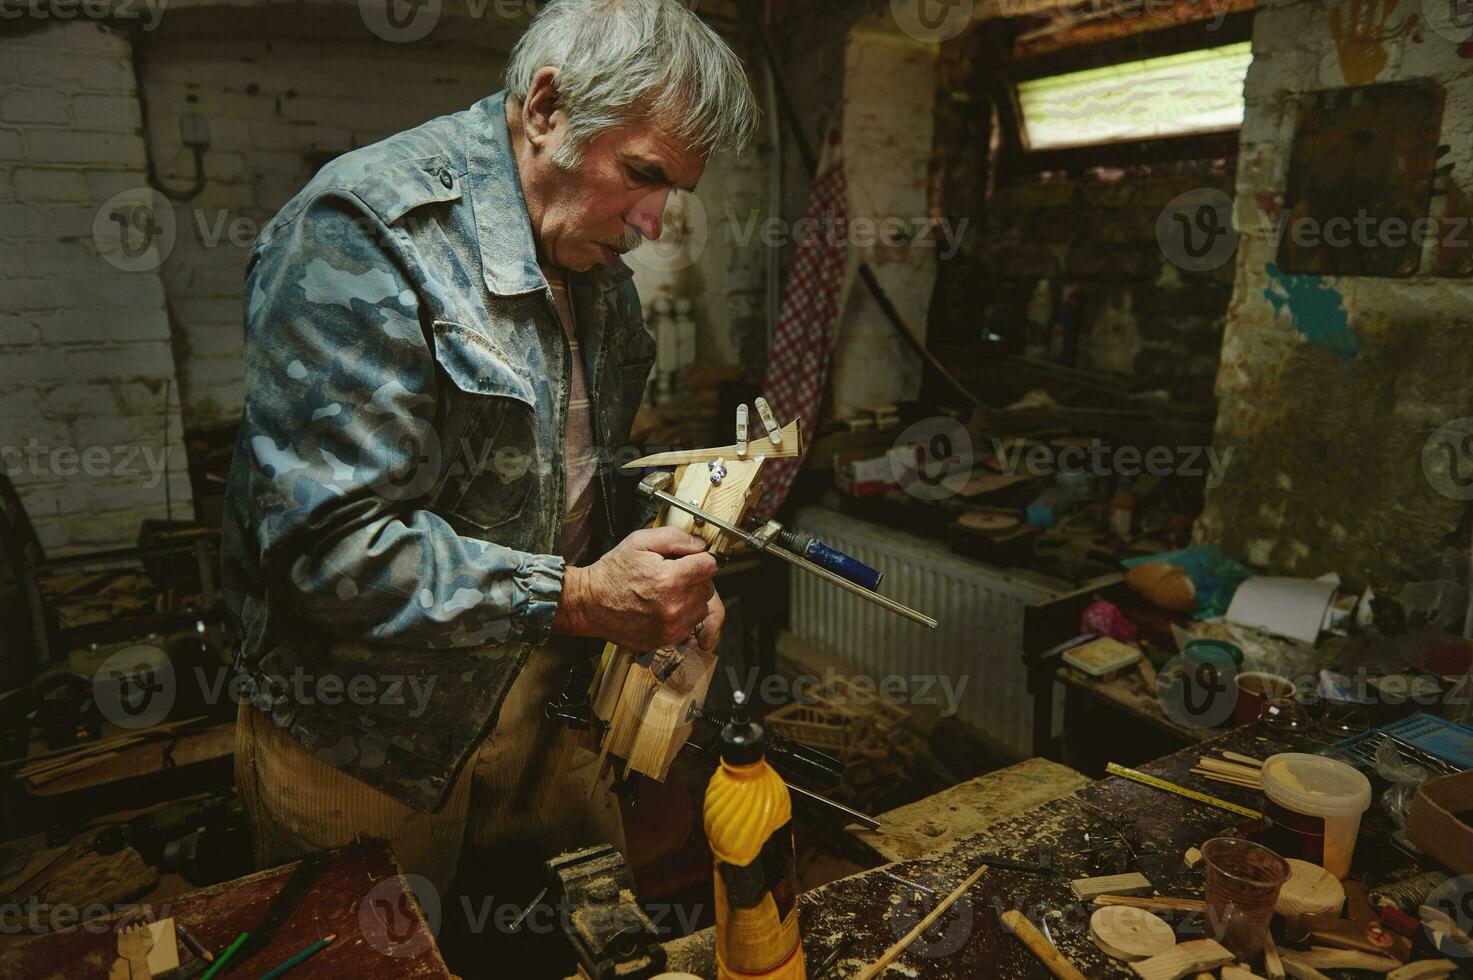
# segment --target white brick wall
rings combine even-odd
[[[168,461],[175,517],[192,517],[163,287],[156,270],[121,272],[99,254],[110,242],[94,238],[93,221],[113,193],[144,186],[144,153],[127,36],[79,19],[0,39],[0,78],[6,82],[0,108],[0,256],[0,463],[16,484],[46,548],[53,554],[132,543],[141,518],[164,516],[163,462]],[[172,386],[172,411],[164,417],[165,385]]]
[[[207,119],[211,141],[205,160],[208,187],[193,201],[175,206],[177,237],[161,271],[179,335],[185,419],[191,428],[237,419],[243,399],[241,291],[248,251],[258,229],[311,177],[310,157],[364,146],[441,114],[460,110],[500,88],[505,56],[480,44],[452,43],[387,46],[364,28],[355,8],[339,10],[331,30],[290,30],[267,17],[243,36],[233,20],[221,25],[219,14],[171,9],[158,28],[142,38],[142,74],[148,112],[148,135],[161,177],[170,187],[188,187],[193,177],[193,154],[179,142],[179,121],[182,113],[198,113]]]

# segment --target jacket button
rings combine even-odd
[[[443,186],[448,189],[453,188],[453,178],[451,174],[448,170],[442,168],[438,174],[439,179]]]

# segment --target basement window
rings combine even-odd
[[[1023,135],[1029,151],[1047,150],[1233,130],[1241,127],[1244,113],[1244,80],[1252,59],[1251,42],[1243,42],[1020,81],[1016,85]]]

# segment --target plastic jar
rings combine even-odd
[[[1317,863],[1341,880],[1348,875],[1362,816],[1371,803],[1371,786],[1365,775],[1348,764],[1318,755],[1284,752],[1266,759],[1261,780],[1267,801],[1264,810],[1270,844],[1282,855]]]

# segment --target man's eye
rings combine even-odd
[[[641,184],[650,184],[656,182],[657,178],[653,174],[646,171],[642,171],[632,167],[625,167],[632,180]]]

